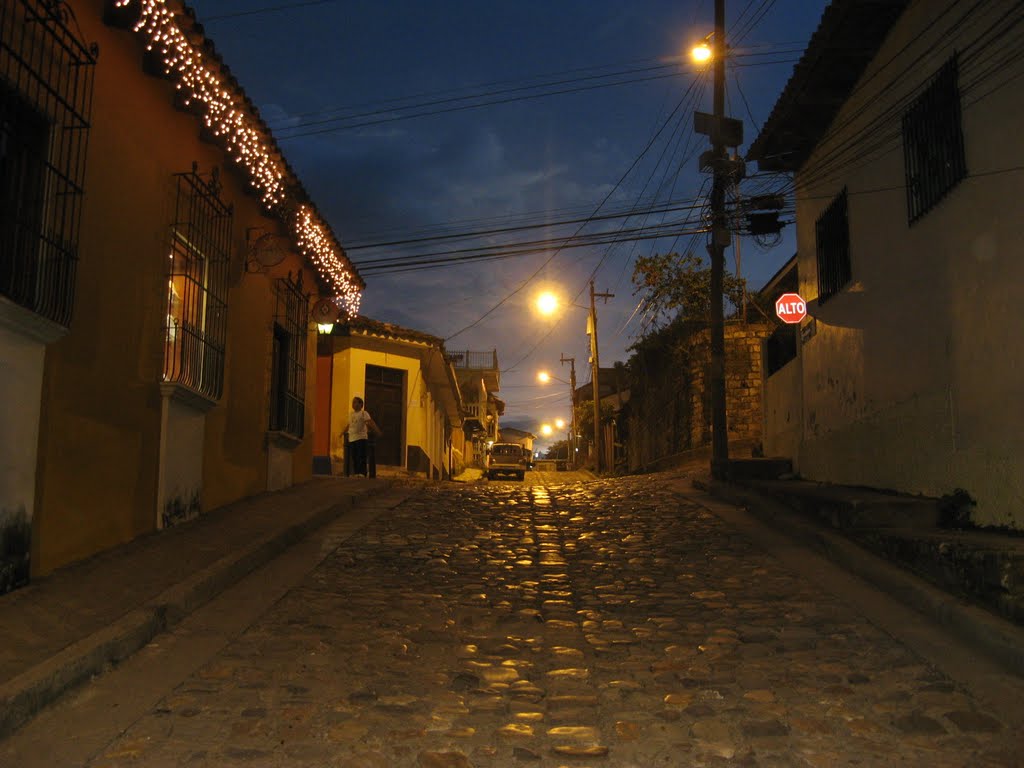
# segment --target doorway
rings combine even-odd
[[[367,410],[384,433],[375,440],[377,464],[392,466],[403,466],[402,455],[404,415],[404,370],[367,364],[365,378],[365,401]]]

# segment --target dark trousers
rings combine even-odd
[[[359,439],[361,440],[350,441],[349,446],[352,456],[352,470],[353,474],[366,476],[367,472],[367,449],[368,439]]]

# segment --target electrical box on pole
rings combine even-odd
[[[743,142],[743,120],[696,111],[694,115],[694,131],[699,134],[709,136],[712,143],[729,147],[739,147]]]

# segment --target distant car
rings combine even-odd
[[[521,445],[514,443],[496,443],[487,451],[486,466],[487,478],[492,480],[501,475],[512,475],[522,481],[529,466],[529,460]]]

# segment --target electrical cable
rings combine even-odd
[[[687,96],[694,87],[696,80],[694,80],[663,124],[629,167],[598,205],[594,212],[595,216],[607,202],[626,178],[646,154],[662,132],[675,113],[679,111]],[[445,339],[447,341],[474,327],[527,286],[561,252],[561,248],[555,250],[549,258],[517,288],[506,296],[493,307],[476,320]],[[581,232],[586,225],[586,222],[578,228],[577,233]]]
[[[246,16],[256,15],[279,11],[291,10],[303,7],[337,2],[340,0],[305,0],[304,2],[300,2],[289,4],[224,14],[209,16],[202,19],[203,24]]]

